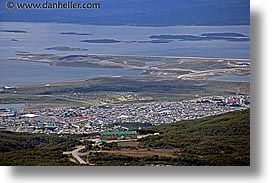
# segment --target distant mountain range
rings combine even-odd
[[[164,0],[98,0],[86,1],[87,2],[98,2],[102,5],[100,9],[94,9],[86,10],[80,9],[76,10],[66,9],[57,9],[45,10],[37,9],[19,10],[15,8],[10,10],[6,9],[6,3],[8,0],[0,1],[0,21],[11,22],[49,22],[72,23],[86,24],[105,25],[126,25],[149,26],[160,26],[183,25],[249,25],[250,21],[250,0],[170,0],[172,1]],[[42,3],[47,0],[28,0],[24,1],[20,0],[13,0],[14,3]],[[86,2],[83,0],[71,0],[74,2]],[[55,2],[58,0],[48,0],[48,2]],[[63,0],[60,2],[67,2]]]

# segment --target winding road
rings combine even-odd
[[[79,148],[72,151],[72,156],[81,164],[87,164],[79,155],[79,151],[85,148],[85,146],[83,146],[79,147]]]

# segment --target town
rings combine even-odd
[[[128,123],[135,123],[155,125],[166,123],[172,123],[177,121],[194,119],[221,114],[227,112],[247,109],[250,105],[250,96],[240,95],[236,95],[234,96],[212,96],[183,101],[165,102],[134,103],[114,105],[90,106],[80,107],[58,108],[51,108],[28,111],[22,111],[6,108],[0,108],[0,130],[19,132],[58,134],[83,134],[98,133],[106,131],[121,130],[129,130],[129,128],[122,125]]]

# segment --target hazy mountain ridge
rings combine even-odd
[[[214,0],[210,1],[204,0],[176,0],[172,1],[162,0],[122,0],[118,1],[108,0],[97,0],[101,5],[101,9],[82,10],[84,9],[74,10],[61,10],[57,9],[53,10],[17,10],[16,8],[9,10],[5,8],[6,1],[0,1],[0,21],[25,22],[50,22],[73,23],[87,24],[108,25],[133,25],[158,26],[181,25],[249,25],[250,20],[249,16],[250,8],[249,0],[234,0],[230,1],[220,0]],[[30,3],[45,2],[44,0],[30,0],[26,1],[14,0],[14,3]],[[73,2],[86,2],[81,0],[75,1]],[[54,0],[50,0],[47,2],[57,2]],[[63,0],[62,2],[67,2]]]

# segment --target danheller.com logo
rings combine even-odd
[[[6,4],[6,8],[10,10],[15,8],[18,9],[100,9],[101,7],[100,3],[88,2],[82,3],[70,1],[64,2],[59,1],[55,2],[50,2],[46,1],[42,3],[15,3],[11,1],[8,1]]]

